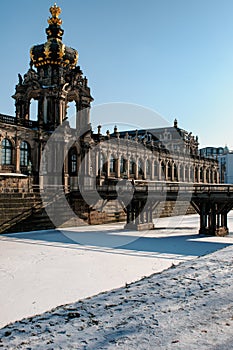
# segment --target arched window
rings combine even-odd
[[[27,166],[29,165],[30,155],[30,146],[26,141],[22,141],[20,145],[20,166]]]
[[[206,182],[209,183],[210,181],[210,169],[208,168],[206,172]]]
[[[107,161],[105,156],[101,151],[100,156],[100,161],[99,172],[100,174],[107,173]]]
[[[143,168],[143,164],[141,160],[139,158],[138,163],[138,176],[143,176],[144,174]]]
[[[37,121],[38,119],[38,102],[37,100],[31,99],[30,104],[29,116],[30,120]]]
[[[202,166],[200,169],[200,182],[204,182],[204,170]]]
[[[168,161],[167,174],[168,180],[172,180],[172,164],[169,162]]]
[[[214,183],[218,183],[218,172],[216,169],[214,172]]]
[[[126,158],[125,160],[122,156],[121,158],[120,163],[120,173],[122,174],[126,172]]]
[[[161,164],[161,178],[162,180],[166,180],[166,165],[164,161],[162,161]]]
[[[2,165],[11,165],[12,163],[12,143],[8,140],[10,139],[4,138],[2,142]]]
[[[76,176],[77,174],[77,151],[75,147],[74,147],[70,149],[69,154],[68,163],[69,171],[69,175],[72,176]]]
[[[178,169],[176,164],[174,164],[174,181],[178,181],[179,180],[178,177]]]
[[[75,101],[72,101],[67,104],[66,114],[66,118],[67,116],[70,126],[70,127],[75,129],[76,127],[76,105]]]
[[[130,160],[129,169],[130,176],[131,175],[135,175],[136,171],[136,165],[134,160],[133,159],[132,157]]]
[[[116,160],[111,154],[110,161],[110,167],[109,170],[110,168],[110,173],[112,173],[116,172]]]
[[[197,166],[196,166],[194,170],[194,182],[198,182],[199,180],[199,170]]]

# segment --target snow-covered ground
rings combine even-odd
[[[197,259],[184,262],[159,274],[155,274],[142,280],[115,290],[98,295],[88,299],[64,306],[62,306],[38,316],[17,322],[0,330],[0,348],[11,350],[23,349],[28,350],[52,350],[63,349],[94,350],[117,349],[124,350],[132,349],[149,350],[232,350],[233,338],[233,276],[232,272],[233,256],[233,246],[224,249]]]
[[[233,238],[231,234],[226,237],[201,237],[197,234],[198,230],[199,219],[197,215],[183,217],[161,218],[156,223],[158,229],[146,232],[128,231],[122,229],[124,225],[120,224],[97,226],[88,226],[64,230],[63,231],[55,230],[4,235],[0,237],[0,328],[11,322],[46,311],[57,306],[73,302],[115,288],[119,287],[168,268],[173,265],[213,252],[233,243]],[[233,215],[229,214],[229,229],[233,232]]]

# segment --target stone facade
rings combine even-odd
[[[98,135],[93,135],[94,145],[91,150],[93,175],[100,178],[100,182],[104,178],[126,178],[138,180],[143,179],[154,181],[169,181],[190,182],[219,183],[218,163],[212,159],[207,159],[198,155],[198,144],[197,139],[178,127],[176,120],[173,127],[157,129],[153,129],[118,132],[116,126],[113,134],[101,135],[100,130]]]
[[[43,44],[33,46],[30,51],[31,60],[29,69],[23,77],[19,74],[13,97],[15,101],[15,116],[0,115],[0,172],[3,176],[9,174],[23,174],[30,177],[32,185],[43,185],[45,176],[51,184],[62,185],[73,190],[78,189],[83,184],[78,176],[81,168],[90,185],[94,182],[100,184],[120,178],[133,180],[148,179],[152,181],[172,181],[214,183],[219,183],[218,164],[216,160],[199,156],[198,147],[198,138],[178,127],[176,119],[173,127],[165,128],[144,130],[118,131],[116,126],[112,133],[101,134],[101,127],[98,128],[98,133],[94,134],[91,128],[90,119],[90,106],[93,101],[87,79],[77,65],[78,55],[77,51],[64,45],[62,41],[63,30],[61,27],[60,8],[55,5],[50,8],[51,16],[48,21],[49,25],[46,31],[48,40]],[[42,153],[54,130],[61,125],[59,148],[53,152],[51,147],[45,166],[41,168]],[[76,128],[72,130],[67,119],[67,109],[71,101],[75,101],[76,111]],[[37,101],[37,120],[31,120],[30,107],[32,100]],[[63,161],[62,167],[62,177],[57,168],[58,161],[56,152]]]

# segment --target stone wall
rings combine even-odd
[[[30,178],[26,176],[25,177],[19,176],[14,176],[8,175],[1,173],[0,176],[0,193],[20,193],[29,192],[30,187]]]
[[[103,207],[103,202],[99,201],[93,208],[89,208],[82,198],[76,197],[77,198],[72,198],[71,202],[73,201],[72,207],[77,216],[82,219],[87,223],[93,225],[115,222],[126,222],[126,214],[121,205],[116,201],[110,201],[105,205]],[[161,217],[165,217],[179,215],[195,214],[195,211],[189,202],[176,202],[169,201],[165,202],[161,202],[154,211],[153,216],[154,218]]]

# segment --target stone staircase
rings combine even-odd
[[[72,217],[64,211],[64,200],[61,200],[61,197],[59,193],[55,194],[48,194],[48,201],[44,195],[43,198],[43,202],[39,192],[35,192],[31,193],[9,193],[0,194],[0,233],[22,232],[27,231],[32,231],[50,229],[57,227],[65,227],[85,225],[86,218],[84,214],[81,218],[76,216]],[[50,213],[56,202],[56,225],[51,221],[47,211]],[[64,198],[64,193],[62,197]],[[67,198],[68,202],[69,198]]]
[[[156,208],[155,209],[153,215],[154,218],[161,217],[168,217],[172,216],[185,215],[196,214],[196,212],[189,202],[184,202],[186,201],[179,202],[168,201],[164,202],[160,202]]]
[[[0,193],[0,233],[6,232],[15,226],[20,222],[22,222],[28,218],[32,215],[33,211],[39,210],[41,207],[41,203],[40,196],[36,193]]]
[[[103,222],[107,223],[116,222],[121,222],[126,220],[126,214],[123,209],[121,205],[116,201],[108,201],[107,203],[103,203],[103,201],[99,201],[95,206],[96,210],[90,212],[90,224],[102,224]]]
[[[72,192],[70,199],[71,206],[75,214],[80,218],[87,222],[88,224],[95,225],[106,223],[115,222],[126,221],[126,215],[121,205],[116,201],[111,201],[105,202],[104,200],[100,200],[93,206],[95,207],[90,208],[83,199],[79,192]]]

